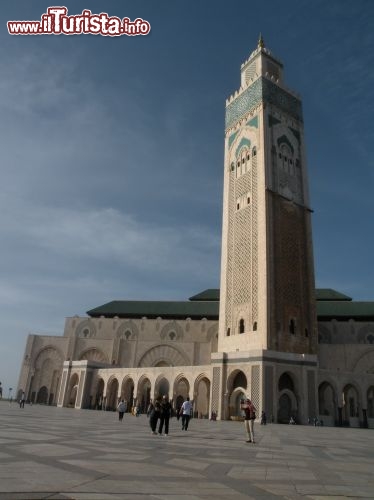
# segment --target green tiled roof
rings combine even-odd
[[[219,312],[219,289],[206,289],[198,294],[190,297],[189,301],[113,301],[88,311],[87,314],[92,317],[98,317],[103,316],[107,317],[136,318],[146,317],[150,319],[160,317],[164,319],[184,319],[188,318],[195,319],[199,319],[206,318],[212,320],[218,320]],[[374,320],[374,302],[355,302],[349,297],[332,289],[316,289],[316,296],[317,314],[318,320],[343,319],[341,320],[355,319],[371,321]]]
[[[166,318],[184,318],[199,319],[204,318],[217,320],[219,313],[219,302],[206,301],[198,302],[194,302],[186,301],[182,302],[164,301],[113,301],[86,312],[90,317],[101,317],[99,316],[111,317],[142,318],[140,317],[155,318],[159,317]]]
[[[319,301],[352,301],[352,298],[343,294],[332,289],[326,288],[322,288],[324,289],[317,289],[315,290],[316,294],[316,300]]]
[[[207,289],[202,292],[189,298],[190,301],[219,301],[220,299],[220,289]]]
[[[374,302],[337,301],[317,301],[317,314],[318,320],[343,319],[347,320],[350,319],[365,319],[365,321],[374,321]]]

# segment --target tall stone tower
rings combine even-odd
[[[241,86],[226,102],[223,216],[220,309],[218,352],[213,358],[213,387],[219,388],[216,404],[222,413],[222,418],[228,418],[238,404],[233,396],[238,385],[252,397],[259,411],[263,409],[275,416],[293,414],[299,418],[316,412],[316,353],[317,343],[312,239],[301,101],[297,94],[283,85],[283,64],[265,47],[261,36],[257,47],[241,67]]]

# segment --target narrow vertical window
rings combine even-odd
[[[240,319],[239,326],[239,332],[240,334],[244,333],[245,329],[244,319]]]
[[[294,319],[291,319],[289,323],[289,331],[291,334],[295,334],[295,323]]]

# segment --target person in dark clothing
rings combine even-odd
[[[24,392],[22,392],[21,398],[19,404],[20,404],[20,408],[24,408],[25,404],[26,397]]]
[[[157,433],[156,431],[157,423],[161,415],[161,405],[160,403],[157,399],[153,404],[153,408],[151,409],[149,417],[150,417],[150,424],[152,431],[152,432],[155,436]]]
[[[162,435],[162,433],[164,425],[165,425],[165,434],[163,435],[167,436],[169,432],[169,420],[171,416],[172,410],[172,406],[167,396],[165,395],[164,395],[161,402],[161,410],[159,427],[158,431],[159,435]]]

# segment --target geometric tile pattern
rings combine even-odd
[[[117,414],[112,412],[83,410],[34,405],[20,409],[17,404],[0,401],[0,500],[73,500],[198,500],[285,499],[304,500],[358,498],[372,499],[374,488],[374,436],[372,430],[305,426],[271,425],[261,426],[255,422],[256,445],[245,444],[245,432],[242,422],[219,421],[213,422],[206,419],[192,419],[187,432],[181,430],[181,420],[171,419],[170,434],[168,438],[151,435],[147,417],[143,414],[138,418],[125,414],[123,422],[119,422]]]
[[[266,78],[260,77],[254,82],[226,107],[226,130],[234,125],[241,117],[247,113],[261,102],[265,102],[277,106],[278,108],[297,120],[303,121],[302,114],[302,108],[301,101]]]

